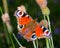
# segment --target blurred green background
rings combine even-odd
[[[23,5],[26,7],[27,11],[27,13],[33,17],[35,19],[37,17],[38,17],[38,21],[42,20],[43,18],[41,11],[38,5],[35,1],[36,0],[7,0],[8,7],[10,18],[11,24],[13,27],[13,32],[15,33],[16,37],[18,32],[17,29],[17,23],[16,19],[14,15],[14,13],[18,6]],[[53,40],[54,44],[54,48],[60,48],[60,0],[48,0],[48,5],[47,6],[49,7],[50,11],[50,18],[52,30]],[[1,17],[1,12],[0,15],[0,48],[10,48],[11,47],[11,43],[9,44],[7,44],[6,37],[5,39],[4,32],[3,23]],[[33,46],[32,42],[28,42],[22,38],[18,38],[17,36],[18,39],[21,43],[22,45],[27,47],[28,48],[33,48]],[[41,39],[40,41],[39,39],[39,48],[46,48],[44,47],[45,45],[45,39]],[[19,46],[13,37],[12,35],[12,37],[14,41],[15,47],[18,48]],[[2,8],[4,13],[4,10],[2,0],[0,0],[0,5]],[[4,36],[1,36],[2,35]]]

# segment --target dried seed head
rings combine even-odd
[[[6,13],[2,15],[2,19],[4,23],[6,23],[8,31],[11,33],[12,31],[12,26],[10,24],[10,19],[8,13]]]
[[[2,15],[2,19],[4,23],[6,23],[10,22],[10,19],[8,13],[6,13]]]
[[[42,8],[46,7],[47,5],[47,0],[36,0],[37,4]]]

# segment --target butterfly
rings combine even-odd
[[[15,13],[15,15],[17,19],[17,25],[19,33],[22,37],[28,41],[32,41],[38,39],[45,38],[49,38],[51,35],[50,31],[42,25],[41,24],[37,22],[37,18],[35,19],[34,19],[29,15],[25,12],[21,10],[19,10],[17,9]],[[21,7],[21,9],[22,9],[22,8]]]

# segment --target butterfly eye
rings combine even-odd
[[[51,33],[47,30],[45,30],[44,34],[45,36],[49,36],[50,34]]]
[[[23,16],[23,12],[19,10],[17,10],[16,15],[17,16],[19,17],[20,15],[20,17]]]
[[[44,27],[43,30],[43,32],[47,30],[48,29]]]
[[[18,26],[21,28],[23,28],[23,25]]]
[[[25,27],[23,26],[25,25],[18,25],[18,29],[20,30]]]
[[[35,33],[33,33],[31,38],[32,40],[36,40],[37,39]]]

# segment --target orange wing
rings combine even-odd
[[[18,23],[23,25],[28,24],[30,23],[32,19],[28,17],[20,17],[22,18],[18,18]]]
[[[43,34],[43,30],[40,26],[39,24],[38,24],[35,29],[37,38],[40,38]]]

